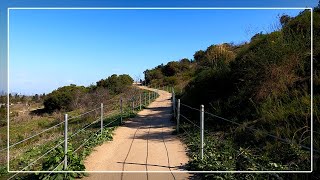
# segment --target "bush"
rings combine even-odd
[[[6,108],[3,106],[1,106],[0,109],[0,120],[5,119],[6,119],[7,113],[6,112]]]
[[[86,88],[82,86],[77,86],[73,84],[69,85],[71,86],[66,86],[59,88],[56,90],[47,95],[44,101],[44,106],[46,110],[46,111],[51,113],[56,110],[62,110],[69,111],[73,110],[72,106],[72,102],[75,98],[77,94],[83,94],[86,92]]]
[[[130,76],[126,74],[120,75],[113,74],[113,75],[109,77],[104,80],[101,80],[97,82],[97,87],[103,87],[108,89],[110,93],[114,94],[118,94],[124,92],[128,87],[132,85],[133,81],[133,80]]]

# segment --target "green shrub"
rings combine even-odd
[[[79,92],[81,94],[86,92],[86,91],[85,87],[81,86],[77,86],[73,84],[69,85],[71,86],[66,86],[59,88],[48,94],[44,100],[44,106],[47,111],[48,112],[52,112],[56,110],[60,110],[71,111],[72,109],[71,101],[72,103],[72,101]]]

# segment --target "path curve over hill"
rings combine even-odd
[[[188,161],[185,145],[174,135],[172,135],[174,125],[170,120],[172,116],[171,103],[171,94],[165,91],[159,90],[158,92],[160,96],[145,109],[139,112],[137,117],[126,121],[124,126],[118,127],[115,132],[113,141],[107,142],[95,148],[93,152],[86,158],[85,162],[86,170],[89,171],[168,171],[167,173],[161,172],[120,173],[90,173],[89,176],[83,179],[113,179],[118,180],[123,179],[133,179],[145,180],[164,179],[168,180],[173,179],[186,179],[191,178],[190,174],[182,171],[186,171],[184,166]],[[156,90],[141,86],[137,87],[154,91]],[[181,172],[172,173],[171,171],[181,171]]]

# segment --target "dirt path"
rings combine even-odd
[[[113,141],[107,142],[95,148],[93,152],[86,158],[85,162],[86,170],[89,171],[169,171],[167,172],[158,172],[120,173],[92,173],[84,179],[131,179],[147,180],[162,179],[189,179],[191,175],[185,172],[173,173],[170,171],[185,171],[184,166],[188,161],[188,158],[186,154],[185,147],[175,135],[172,135],[173,129],[173,125],[170,121],[171,117],[171,94],[165,91],[158,90],[160,96],[145,109],[139,112],[137,117],[125,122],[125,125],[116,129]],[[145,87],[139,87],[142,88],[149,89]]]

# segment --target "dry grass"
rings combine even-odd
[[[288,88],[292,87],[300,78],[297,76],[295,72],[299,64],[299,60],[300,60],[298,56],[290,56],[281,64],[280,65],[276,64],[271,64],[268,69],[270,70],[266,72],[264,81],[258,88],[257,95],[256,93],[256,98],[257,100],[261,100],[266,98],[271,95],[275,97],[284,93],[288,92],[289,90]]]
[[[64,120],[64,114],[67,112],[57,111],[51,114],[31,115],[30,110],[23,113],[17,113],[16,116],[12,117],[10,121],[10,145],[24,139],[55,125]],[[133,96],[137,96],[142,91],[135,88],[131,88],[121,95],[111,96],[103,89],[99,90],[95,93],[87,94],[82,99],[76,98],[72,105],[78,108],[77,109],[68,113],[70,117],[79,115],[93,109],[100,107],[100,102],[104,103],[104,117],[116,114],[120,112],[119,108],[120,108],[119,102],[121,97],[124,99],[129,99]],[[15,162],[15,159],[21,158],[29,149],[43,145],[63,137],[63,126],[60,126],[13,147],[10,150],[10,160]],[[100,108],[80,118],[75,119],[71,121],[69,126],[71,134],[81,129],[81,127],[94,121],[100,117]],[[6,148],[7,131],[6,131],[7,127],[0,127],[0,147]],[[6,164],[6,151],[1,151],[0,165]],[[14,105],[13,111],[17,112],[25,108],[24,105],[18,104],[20,105]]]

